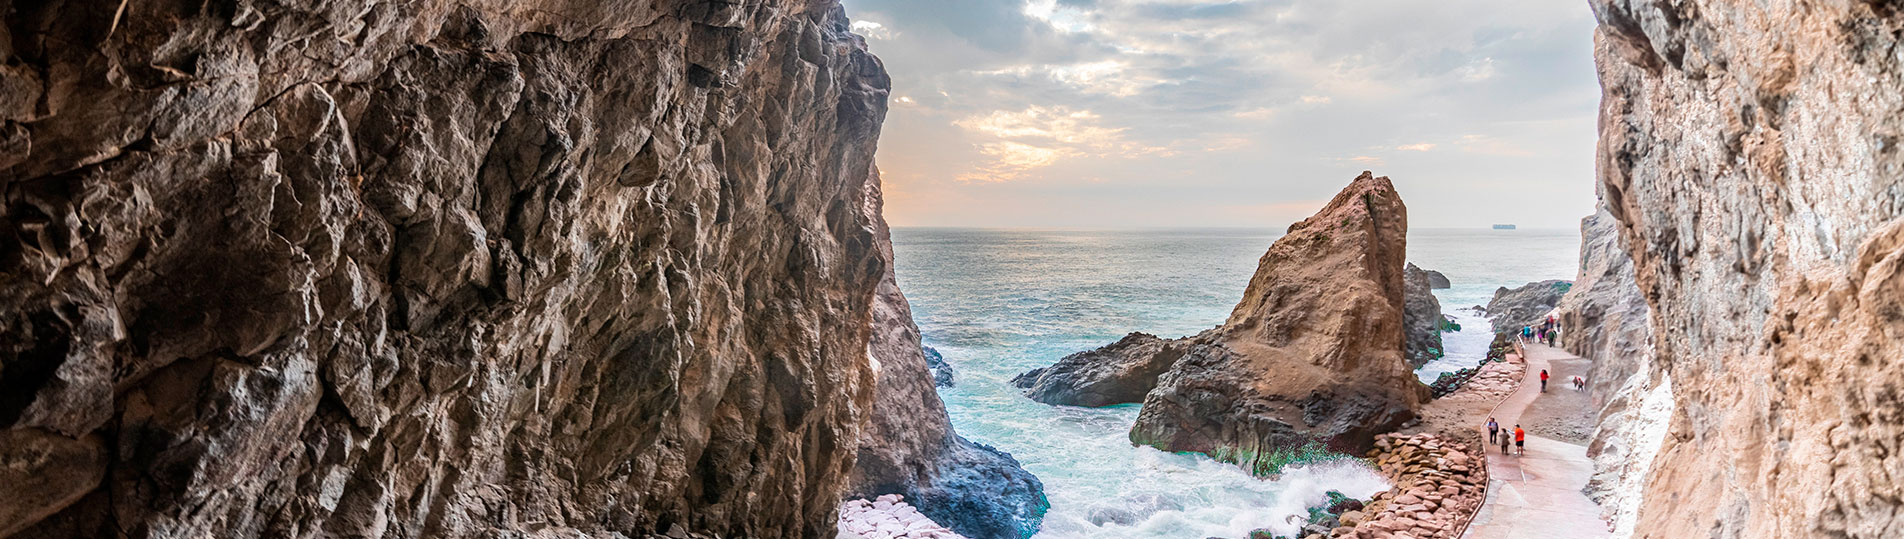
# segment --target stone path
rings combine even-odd
[[[1592,461],[1586,457],[1586,447],[1528,435],[1525,455],[1503,456],[1495,445],[1487,458],[1490,479],[1488,497],[1463,537],[1474,539],[1550,538],[1557,539],[1586,539],[1611,537],[1608,524],[1600,518],[1601,508],[1581,492],[1592,473]],[[1553,360],[1576,358],[1564,351],[1542,345],[1528,345],[1525,374],[1520,389],[1506,399],[1494,414],[1508,436],[1527,407],[1541,396],[1538,374]],[[1564,382],[1554,377],[1549,391],[1563,391]]]

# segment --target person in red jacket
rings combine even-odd
[[[1541,392],[1545,392],[1549,378],[1549,374],[1547,370],[1543,369],[1540,373]]]
[[[1514,433],[1515,443],[1518,454],[1524,456],[1525,452],[1525,432],[1518,424],[1515,426]]]

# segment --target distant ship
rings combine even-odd
[[[1491,227],[1496,230],[1516,230],[1516,225],[1510,224],[1496,224]]]

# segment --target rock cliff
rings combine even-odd
[[[1446,321],[1438,299],[1433,295],[1434,279],[1439,273],[1421,269],[1410,262],[1405,267],[1404,273],[1403,352],[1412,367],[1417,367],[1443,356],[1442,328]]]
[[[1588,378],[1589,389],[1599,417],[1588,451],[1597,469],[1586,491],[1605,509],[1621,535],[1629,535],[1643,500],[1639,492],[1663,437],[1672,391],[1664,373],[1653,367],[1648,305],[1636,282],[1631,259],[1623,247],[1618,221],[1602,207],[1593,215],[1582,220],[1582,243],[1579,273],[1572,287],[1554,309],[1564,330],[1559,341],[1563,348],[1593,362]]]
[[[871,162],[890,83],[835,2],[658,0],[202,2],[14,2],[0,50],[0,357],[0,536],[399,537],[686,531],[734,537],[829,537],[874,387],[868,360],[875,290],[887,268],[879,253]]]
[[[1889,1],[1724,3],[1592,0],[1597,18],[1596,57],[1603,88],[1598,165],[1601,192],[1619,227],[1653,317],[1654,363],[1671,378],[1670,430],[1647,477],[1636,533],[1650,537],[1895,537],[1904,526],[1904,450],[1904,297],[1904,62],[1899,41],[1904,32],[1904,9]]]
[[[1036,532],[1048,506],[1041,483],[1008,454],[961,437],[954,430],[940,398],[908,302],[899,289],[891,265],[890,233],[882,219],[877,223],[876,244],[880,260],[887,264],[873,304],[873,334],[869,349],[876,366],[876,382],[870,420],[859,440],[858,456],[845,493],[848,498],[872,499],[889,494],[900,494],[932,520],[972,539],[1018,539]],[[880,198],[876,191],[873,197],[876,214]]]
[[[1646,363],[1640,359],[1650,351],[1652,333],[1648,318],[1649,309],[1634,277],[1632,261],[1622,246],[1617,221],[1602,207],[1596,214],[1583,219],[1579,276],[1554,309],[1563,330],[1559,343],[1565,350],[1594,362],[1589,385],[1597,402],[1613,394]]]
[[[1539,326],[1571,288],[1571,282],[1563,280],[1548,280],[1528,284],[1514,288],[1499,287],[1485,309],[1487,316],[1496,332],[1513,332],[1527,326]]]
[[[1222,326],[1192,337],[1167,341],[1137,333],[1105,348],[1068,357],[1055,366],[1020,377],[1019,383],[1051,401],[1121,403],[1156,377],[1130,435],[1133,442],[1166,450],[1202,452],[1261,474],[1274,472],[1286,459],[1316,443],[1358,455],[1370,448],[1375,435],[1395,429],[1413,418],[1429,395],[1401,354],[1407,210],[1389,180],[1364,172],[1317,214],[1295,225],[1264,254],[1241,302]]]

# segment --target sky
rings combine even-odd
[[[1364,169],[1392,179],[1409,208],[1411,227],[1452,228],[1511,223],[1527,228],[1571,228],[1594,210],[1593,159],[1599,87],[1591,59],[1593,16],[1582,0],[844,0],[849,17],[893,77],[893,91],[877,157],[887,197],[886,216],[896,226],[1137,228],[1160,227],[1282,227],[1309,216]]]

